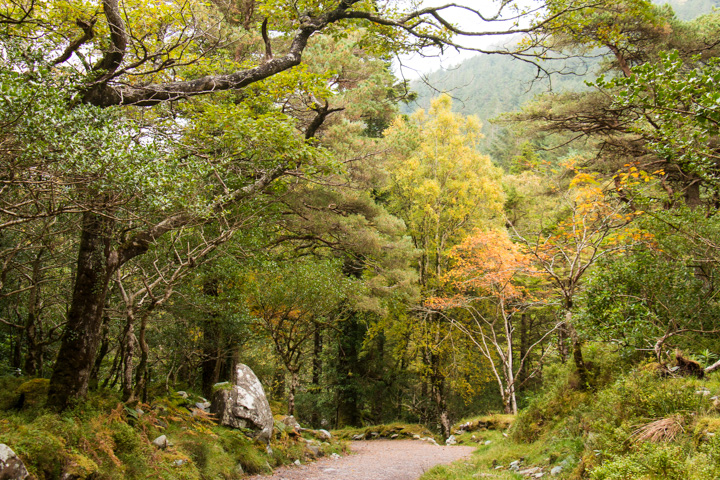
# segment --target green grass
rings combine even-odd
[[[219,426],[207,415],[194,415],[182,406],[185,400],[176,395],[157,398],[150,404],[130,407],[121,403],[116,393],[109,391],[93,392],[86,401],[59,415],[43,408],[48,381],[0,378],[0,443],[5,443],[21,457],[33,477],[38,480],[55,480],[67,473],[78,479],[107,480],[130,480],[152,478],[163,480],[203,480],[208,479],[239,480],[246,473],[269,473],[273,467],[300,460],[304,463],[316,457],[315,447],[320,448],[320,455],[344,452],[344,443],[336,441],[326,442],[289,436],[286,432],[276,431],[271,443],[272,454],[267,451],[265,445],[249,437],[242,431]],[[168,437],[171,446],[162,450],[151,444],[152,440],[163,434]],[[138,415],[137,406],[144,412]]]
[[[433,438],[440,441],[427,427],[415,424],[391,423],[391,424],[362,427],[356,428],[350,427],[332,431],[333,435],[340,439],[348,440],[358,435],[362,435],[365,439],[382,438],[391,438],[396,434],[398,439],[412,438],[416,435]]]
[[[533,399],[528,407],[518,415],[507,437],[501,431],[479,430],[456,436],[461,444],[479,443],[478,450],[469,458],[451,465],[434,467],[423,476],[422,480],[467,480],[480,478],[519,479],[523,477],[506,469],[511,462],[522,459],[521,468],[540,467],[548,479],[553,467],[563,466],[560,474],[553,477],[562,480],[715,480],[720,478],[720,406],[709,398],[720,393],[720,375],[715,374],[706,379],[662,377],[642,367],[607,382],[595,392],[572,389],[572,374],[569,370],[555,367],[556,376],[544,391]],[[673,439],[661,435],[653,442],[638,434],[659,421],[673,417],[682,427]],[[477,417],[461,421],[486,425],[489,417]]]

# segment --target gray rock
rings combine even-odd
[[[310,452],[311,452],[312,456],[317,458],[318,457],[322,456],[322,452],[320,448],[316,445],[314,445],[308,444],[307,447]]]
[[[164,449],[168,447],[169,443],[167,438],[166,435],[161,435],[152,441],[152,444],[159,448]]]
[[[29,474],[25,466],[19,457],[5,444],[0,444],[0,480],[23,480],[27,478]]]
[[[539,474],[541,476],[543,475],[542,468],[543,467],[532,467],[527,469],[516,472],[520,475],[537,478],[541,478],[536,476]]]
[[[183,391],[178,391],[175,393],[184,399],[187,399],[189,396],[187,392]]]
[[[416,434],[414,434],[413,437],[413,439],[421,439],[420,435]]]
[[[563,470],[563,467],[559,465],[554,467],[553,467],[550,472],[550,473],[552,476],[556,476],[560,474]]]
[[[283,424],[299,433],[302,429],[301,425],[297,421],[293,415],[287,415],[289,416],[284,416],[280,418],[280,420]]]
[[[434,439],[430,437],[426,437],[421,439],[421,440],[425,441],[433,445],[438,446],[439,446],[435,439]]]
[[[397,439],[399,436],[399,434],[395,433],[396,434],[392,434],[390,438],[393,439]]]
[[[520,469],[520,465],[521,461],[519,460],[517,460],[510,463],[508,468],[512,471],[517,471]]]
[[[294,461],[294,464],[298,466],[302,465],[299,459],[298,459]]]
[[[273,418],[269,403],[259,380],[248,366],[240,363],[236,369],[233,385],[229,388],[219,388],[214,395],[210,411],[216,415],[220,424],[233,428],[250,428],[256,432],[256,437],[262,441],[269,443],[273,430]]]
[[[333,453],[329,456],[334,460],[338,460],[342,457],[340,455],[336,453]]]
[[[269,443],[268,445],[267,443],[266,448],[266,453],[271,456],[275,455],[274,454],[274,453]]]
[[[241,463],[239,463],[235,466],[234,471],[236,475],[244,475],[244,473],[245,473]]]
[[[456,445],[457,443],[456,437],[454,435],[450,435],[446,440],[446,445]]]
[[[209,411],[210,406],[211,406],[210,402],[197,402],[196,404],[195,402],[195,407],[201,410],[205,411]]]
[[[484,442],[484,445],[489,445],[493,442],[489,440],[488,440]]]
[[[352,436],[352,440],[364,440],[364,434],[357,434]]]
[[[317,430],[317,434],[316,435],[319,439],[324,440],[331,440],[332,438],[332,434],[328,431],[324,429],[319,429],[321,430]]]
[[[179,467],[185,464],[186,462],[186,460],[182,459],[177,459],[174,461],[174,465]]]

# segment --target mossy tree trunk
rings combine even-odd
[[[110,279],[117,267],[117,256],[111,253],[111,232],[115,223],[111,216],[88,211],[83,214],[76,274],[70,309],[67,316],[67,324],[61,339],[61,345],[50,382],[48,398],[48,406],[52,408],[64,409],[74,400],[84,397],[87,392],[91,371],[97,351],[102,323],[102,317]]]

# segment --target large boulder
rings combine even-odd
[[[18,456],[5,444],[0,444],[0,480],[25,480],[29,475],[25,466]]]
[[[256,437],[262,441],[269,442],[273,432],[273,418],[269,403],[259,380],[250,368],[243,364],[239,364],[236,369],[233,383],[216,389],[211,404],[211,412],[215,414],[220,424],[233,428],[248,428],[256,432]]]

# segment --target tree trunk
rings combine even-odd
[[[322,371],[322,333],[319,327],[314,330],[313,347],[312,376],[313,391],[315,395],[319,395],[320,391],[320,383]],[[311,424],[317,428],[320,423],[319,412],[316,407],[311,413]]]
[[[569,325],[568,327],[567,321],[558,327],[558,351],[560,358],[561,363],[564,364],[567,362],[568,354],[567,342],[568,332]]]
[[[527,354],[530,345],[529,340],[530,334],[529,336],[530,323],[528,318],[529,316],[526,312],[522,312],[520,319],[520,332],[519,361],[523,362],[520,369],[517,373],[516,380],[520,386],[526,379],[527,377],[526,371],[530,370],[529,359],[523,360]]]
[[[127,314],[127,322],[123,338],[124,347],[123,350],[124,354],[121,361],[122,368],[121,383],[122,397],[123,401],[127,402],[133,399],[133,386],[134,354],[137,341],[134,332],[134,324],[135,318],[134,313],[129,307]]]
[[[569,309],[566,313],[566,325],[572,342],[573,354],[573,358],[577,371],[579,379],[579,389],[584,390],[591,388],[588,369],[584,361],[582,350],[582,343],[577,332],[572,324],[572,314]]]
[[[322,333],[319,328],[316,328],[314,332],[313,352],[312,375],[312,382],[315,386],[319,386],[322,369],[322,360],[321,356],[322,352]]]
[[[449,417],[445,395],[445,379],[441,371],[440,358],[439,353],[431,352],[431,378],[430,378],[437,422],[441,429],[444,438],[447,438],[450,434],[451,425]]]
[[[24,365],[24,374],[30,376],[35,376],[41,368],[42,358],[42,345],[38,338],[41,328],[39,324],[40,296],[41,268],[41,259],[45,250],[41,248],[36,257],[33,263],[32,280],[32,286],[29,292],[28,307],[28,316],[25,327],[25,342],[27,347]]]
[[[111,256],[110,247],[110,235],[114,222],[112,218],[87,211],[83,215],[75,281],[71,304],[56,363],[50,382],[47,406],[63,410],[73,401],[86,395],[91,371],[99,342],[103,311],[109,283],[112,275],[117,266],[117,259]]]
[[[110,342],[109,341],[109,326],[110,318],[108,315],[104,315],[101,330],[101,341],[98,354],[97,354],[91,373],[89,383],[89,389],[93,390],[98,388],[99,383],[99,377],[102,364],[109,351]],[[104,385],[107,386],[107,380]]]
[[[288,396],[288,415],[294,415],[295,403],[295,397],[297,388],[299,384],[299,372],[296,370],[291,370],[290,373],[290,384]]]

